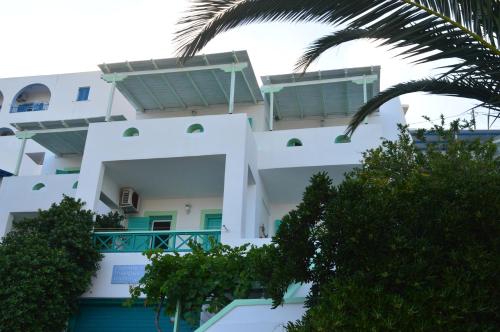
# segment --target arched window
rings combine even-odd
[[[3,127],[4,128],[0,128],[0,136],[11,136],[15,135],[14,131],[13,130],[9,128]]]
[[[200,124],[193,124],[189,126],[187,130],[187,133],[203,133],[204,131],[204,129],[202,125]]]
[[[34,185],[32,189],[32,190],[36,191],[40,190],[46,186],[42,183],[38,183]]]
[[[0,92],[0,110],[1,110],[3,103],[3,95],[1,91]]]
[[[10,112],[15,113],[37,111],[43,111],[48,109],[49,104],[51,96],[51,93],[48,87],[43,84],[36,83],[38,84],[32,84],[25,87],[17,93],[13,100]]]
[[[301,141],[300,140],[296,138],[294,138],[290,139],[287,143],[287,147],[294,147],[301,146],[303,145]]]
[[[335,138],[335,143],[350,143],[351,141],[350,137],[346,135],[340,135]]]
[[[139,130],[137,128],[133,127],[126,129],[123,133],[123,137],[132,137],[139,136]]]
[[[77,181],[73,184],[72,188],[74,189],[77,189],[78,185],[78,181]]]

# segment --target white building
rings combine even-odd
[[[369,116],[349,140],[343,135],[350,118],[362,103],[379,91],[380,67],[330,70],[299,75],[288,74],[262,77],[263,85],[259,86],[246,51],[196,56],[181,67],[174,58],[100,65],[100,72],[0,79],[0,133],[16,135],[0,136],[0,168],[4,177],[0,187],[0,236],[10,231],[13,219],[29,216],[61,200],[63,194],[83,199],[88,207],[98,212],[113,210],[127,210],[127,231],[96,233],[95,240],[105,254],[92,288],[85,294],[81,312],[72,324],[73,331],[111,331],[110,322],[116,331],[153,331],[153,311],[139,307],[131,309],[120,307],[121,300],[129,296],[129,284],[137,282],[147,261],[141,252],[148,247],[161,246],[168,251],[186,251],[187,238],[206,242],[209,235],[227,244],[266,243],[275,232],[281,218],[298,204],[310,177],[318,171],[326,171],[338,183],[345,172],[360,164],[362,152],[379,145],[382,138],[394,139],[397,135],[397,123],[404,123],[404,112],[398,100],[389,101],[376,114]],[[269,300],[239,299],[201,326],[196,331],[277,331],[286,321],[300,319],[306,287],[293,287],[283,307],[271,311]],[[139,197],[137,205],[123,196],[124,188],[131,188]],[[184,323],[180,330],[191,330]]]

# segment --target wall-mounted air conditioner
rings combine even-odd
[[[120,197],[119,206],[123,209],[124,213],[134,213],[138,212],[139,202],[139,195],[133,188],[127,187],[126,188],[122,188],[120,192]]]

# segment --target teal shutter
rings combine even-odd
[[[149,231],[150,229],[151,222],[150,217],[129,217],[128,220],[128,230],[131,231]]]
[[[283,221],[278,219],[274,221],[274,228],[275,234],[276,234],[282,222]]]
[[[150,229],[151,221],[149,217],[128,217],[128,231],[149,231]],[[134,247],[135,250],[140,250],[144,251],[151,248],[151,241],[149,236],[135,236],[135,244],[130,243],[129,245]]]
[[[205,229],[210,230],[220,230],[222,225],[221,223],[222,221],[222,215],[220,214],[209,214],[205,215]]]

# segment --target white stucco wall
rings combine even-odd
[[[111,86],[100,78],[101,73],[97,71],[93,72],[86,72],[65,74],[10,78],[0,78],[0,91],[2,92],[4,99],[2,107],[0,111],[0,127],[10,123],[23,122],[32,122],[78,118],[86,118],[104,116],[106,111],[109,93]],[[51,93],[51,96],[48,109],[44,111],[17,113],[10,113],[10,107],[16,96],[23,88],[32,84],[42,84],[48,87]],[[112,112],[112,114],[123,114],[128,118],[135,118],[135,111],[120,93],[116,91]],[[90,87],[89,99],[86,101],[76,101],[79,86],[80,87]]]
[[[295,321],[301,318],[305,311],[304,305],[300,303],[296,304],[285,304],[274,309],[271,308],[271,305],[262,305],[240,306],[233,309],[219,321],[206,330],[209,332],[253,332],[257,331],[262,332],[269,332],[286,331],[285,327],[288,321]]]
[[[42,170],[42,174],[46,175],[55,174],[57,170],[62,170],[66,168],[79,168],[81,165],[82,156],[76,155],[59,157],[50,152],[45,153],[45,158]]]
[[[103,181],[104,169],[104,163],[108,161],[118,161],[174,158],[178,157],[195,156],[225,155],[224,191],[223,208],[223,222],[230,231],[223,233],[223,238],[241,238],[242,232],[242,222],[245,212],[245,188],[248,169],[246,152],[244,148],[250,129],[246,115],[242,114],[189,117],[92,124],[89,129],[82,165],[77,196],[83,199],[92,208],[97,203]],[[197,134],[189,134],[185,132],[192,123],[201,123],[205,129],[203,133]],[[140,135],[136,137],[125,138],[121,135],[128,127],[134,127],[140,130]]]
[[[211,115],[223,115],[228,114],[228,105],[212,105],[207,107],[190,107],[186,109],[173,109],[166,111],[155,111],[137,112],[137,120],[147,119],[160,118],[192,117]],[[265,122],[264,103],[259,103],[257,104],[234,104],[234,114],[245,114],[250,118],[252,118],[252,126],[254,131],[262,131],[267,130],[267,125]]]
[[[154,211],[176,211],[176,221],[175,230],[196,230],[201,229],[202,217],[203,210],[222,210],[223,202],[223,197],[213,197],[211,198],[193,198],[157,199],[143,199],[140,205],[140,210],[137,215],[142,216],[146,213]],[[186,203],[191,205],[191,210],[189,214],[186,211],[185,207]]]
[[[56,175],[8,177],[3,179],[0,189],[0,237],[10,230],[11,214],[16,213],[36,212],[40,209],[45,209],[49,208],[51,204],[56,203],[62,200],[64,194],[70,196],[74,196],[76,191],[72,186],[78,179],[78,174],[70,174],[68,175]],[[40,190],[33,190],[33,186],[38,183],[42,183],[46,186]]]

